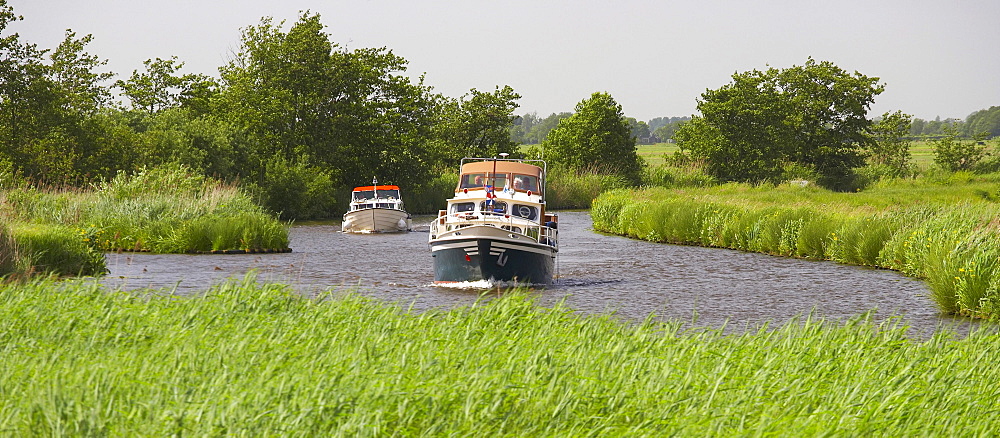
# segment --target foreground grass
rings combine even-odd
[[[836,193],[812,187],[784,186],[772,188],[732,184],[708,188],[624,190],[605,193],[595,201],[592,212],[594,229],[654,241],[730,248],[778,255],[831,260],[843,263],[892,269],[927,280],[934,300],[944,312],[996,319],[1000,319],[1000,225],[997,221],[1000,211],[994,175],[963,183],[943,185],[917,181],[906,181],[882,185],[860,193]]]
[[[258,285],[252,277],[214,287],[201,297],[179,298],[157,291],[143,297],[105,290],[93,284],[40,282],[0,286],[0,432],[12,436],[244,436],[760,436],[870,435],[889,436],[986,436],[1000,426],[1000,412],[993,407],[1000,372],[1000,341],[982,331],[957,340],[942,332],[923,342],[904,337],[905,327],[872,324],[864,318],[842,325],[806,318],[769,330],[729,336],[715,331],[681,332],[678,324],[624,324],[608,316],[581,316],[563,307],[540,308],[520,291],[466,308],[415,313],[350,294],[304,299],[279,284]]]

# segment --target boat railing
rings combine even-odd
[[[439,210],[439,214],[436,220],[431,223],[430,232],[430,238],[433,239],[442,234],[454,231],[474,225],[481,225],[492,226],[529,237],[537,242],[558,248],[558,231],[556,227],[527,221],[515,221],[515,219],[524,219],[504,213],[486,212],[465,212],[448,215],[446,210]]]

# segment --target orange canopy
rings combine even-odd
[[[353,191],[362,191],[383,190],[399,190],[399,187],[394,185],[379,185],[377,186],[363,186],[354,188]]]

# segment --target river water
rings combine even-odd
[[[724,328],[728,332],[751,331],[766,323],[776,326],[809,313],[840,322],[874,309],[877,322],[898,316],[920,338],[944,327],[967,332],[969,321],[940,316],[924,283],[895,272],[721,249],[659,244],[594,233],[588,212],[560,212],[560,247],[555,284],[537,292],[542,305],[562,300],[576,311],[591,314],[613,311],[622,319],[640,321],[652,314],[660,320],[677,320],[692,328]],[[180,295],[196,294],[225,279],[241,277],[255,269],[260,280],[288,283],[308,296],[327,289],[354,290],[363,295],[411,306],[415,309],[444,308],[473,303],[484,289],[474,287],[460,288],[433,285],[432,259],[427,241],[428,217],[416,217],[413,224],[418,231],[401,234],[356,235],[340,233],[338,224],[297,225],[290,228],[291,253],[243,255],[192,255],[127,253],[106,255],[110,273],[102,279],[103,284],[128,290],[144,288],[172,288]]]

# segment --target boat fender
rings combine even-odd
[[[403,218],[401,218],[398,222],[396,227],[402,230],[406,229],[406,220]]]
[[[553,229],[557,229],[557,222],[551,221],[549,221],[545,223],[545,226]]]

